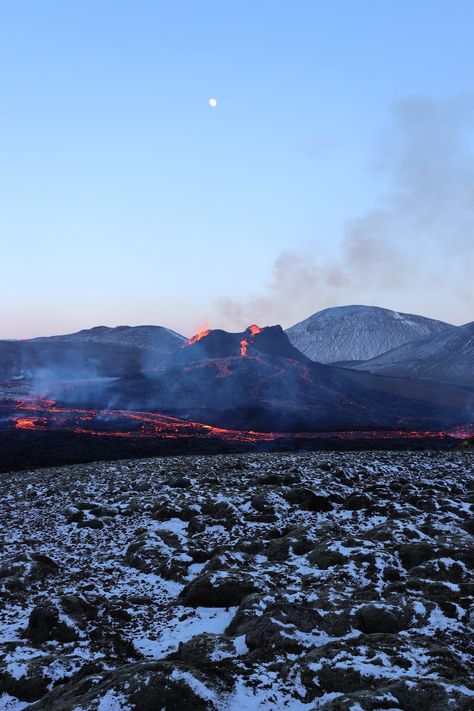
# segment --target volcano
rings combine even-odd
[[[464,389],[432,382],[410,381],[346,371],[338,368],[313,362],[293,346],[280,326],[260,328],[254,325],[239,333],[230,333],[219,329],[205,331],[186,342],[170,358],[165,366],[126,375],[91,387],[90,383],[69,388],[67,393],[49,393],[55,400],[69,403],[75,406],[165,413],[170,416],[207,423],[214,426],[246,430],[300,432],[391,428],[416,429],[436,429],[465,424],[471,393]]]
[[[174,361],[193,362],[213,358],[226,358],[251,356],[255,358],[261,355],[284,357],[291,359],[307,362],[307,358],[292,345],[280,326],[261,328],[256,325],[251,325],[242,333],[230,333],[220,329],[206,331],[204,336],[197,339],[193,338],[184,344],[181,354],[181,359],[178,355]]]

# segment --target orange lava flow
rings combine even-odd
[[[242,339],[240,342],[240,352],[242,357],[246,357],[247,353],[247,348],[248,350],[249,343],[246,339]]]
[[[262,332],[262,329],[258,326],[254,324],[250,326],[246,329],[250,331],[252,335]]]
[[[176,439],[214,439],[231,442],[255,443],[288,440],[331,440],[348,441],[401,439],[406,440],[442,440],[448,438],[459,440],[468,440],[474,436],[474,424],[456,427],[448,431],[372,430],[321,432],[261,432],[249,430],[233,430],[153,412],[118,410],[99,410],[61,407],[49,400],[37,400],[35,401],[19,401],[3,415],[3,421],[9,428],[41,432],[59,431],[103,437]]]

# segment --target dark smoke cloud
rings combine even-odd
[[[290,250],[282,252],[275,261],[271,277],[263,292],[243,302],[223,297],[217,302],[218,319],[225,327],[239,329],[252,322],[290,324],[321,308],[348,303],[368,303],[386,305],[396,302],[398,307],[457,322],[472,320],[474,301],[471,284],[474,267],[474,96],[443,102],[418,98],[403,101],[393,108],[391,128],[376,150],[373,163],[389,186],[376,207],[360,217],[346,221],[341,238],[339,257],[331,261],[319,257],[317,244],[305,250]]]

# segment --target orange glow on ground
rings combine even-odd
[[[60,407],[50,400],[37,400],[35,401],[20,401],[3,416],[3,422],[12,429],[42,432],[57,431],[108,437],[180,439],[215,439],[231,442],[241,442],[250,443],[289,440],[337,440],[346,441],[403,439],[408,440],[426,440],[451,438],[458,440],[468,440],[474,436],[474,426],[456,427],[448,431],[369,430],[363,431],[317,432],[261,432],[249,430],[233,430],[153,412],[116,410],[98,410]]]

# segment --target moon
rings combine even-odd
[[[217,100],[214,98],[210,98],[208,102],[211,107],[214,108],[217,106]]]

